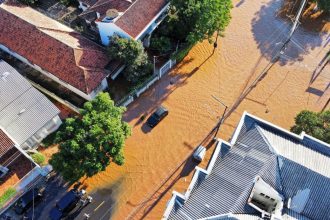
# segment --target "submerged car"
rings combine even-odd
[[[51,220],[59,220],[66,216],[67,214],[75,208],[79,201],[81,197],[81,194],[78,193],[74,190],[72,190],[67,193],[66,193],[64,197],[63,197],[57,202],[55,207],[51,210],[49,216]]]
[[[196,161],[201,162],[203,159],[206,153],[206,148],[200,145],[200,147],[199,145],[193,154],[193,157]]]
[[[158,123],[168,115],[168,111],[165,107],[161,106],[148,118],[147,123],[151,128],[155,127]]]
[[[40,202],[43,196],[42,190],[41,190],[37,188],[34,188],[24,194],[16,203],[15,206],[15,212],[20,215],[21,214],[25,213],[28,209],[34,205],[34,206],[39,202]]]

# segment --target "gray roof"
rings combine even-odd
[[[256,216],[261,215],[247,204],[256,177],[258,176],[275,189],[284,197],[285,204],[282,219],[330,219],[330,148],[327,144],[304,135],[300,136],[292,134],[246,113],[242,120],[242,125],[238,130],[238,135],[231,145],[220,141],[220,152],[213,156],[217,158],[209,175],[201,172],[188,198],[175,197],[175,202],[169,213],[168,219],[200,219],[229,213],[242,214],[249,216]],[[292,206],[286,205],[290,197]]]
[[[49,121],[59,114],[59,111],[54,104],[47,99],[44,95],[37,90],[22,76],[12,67],[4,61],[0,60],[0,126],[18,145],[22,144],[45,125]]]

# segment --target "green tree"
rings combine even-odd
[[[35,5],[39,3],[39,0],[21,0],[19,1],[27,5]]]
[[[125,72],[125,76],[127,80],[132,82],[136,82],[143,77],[151,73],[152,71],[152,65],[148,59],[148,56],[145,51],[141,41],[136,41],[132,39],[128,38],[122,38],[116,34],[110,37],[110,43],[108,47],[108,53],[110,58],[119,60],[126,65]]]
[[[110,98],[108,93],[101,93],[93,100],[85,103],[80,117],[70,118],[66,119],[62,127],[56,134],[55,143],[59,143],[59,152],[54,154],[49,162],[53,167],[55,171],[59,172],[67,181],[75,181],[84,176],[90,177],[101,171],[104,171],[111,161],[121,166],[124,162],[123,149],[126,138],[130,135],[131,130],[128,124],[122,121],[122,116],[125,110],[125,107],[116,107]]]
[[[161,53],[165,53],[171,50],[171,42],[169,38],[164,36],[159,36],[161,37],[153,37],[151,38],[150,47],[151,49],[159,51]]]
[[[319,9],[326,11],[330,11],[330,1],[328,0],[316,0],[317,4]]]
[[[304,110],[297,115],[295,119],[295,124],[291,129],[292,132],[299,134],[303,131],[312,136],[325,142],[330,143],[330,110],[320,113]]]
[[[188,0],[184,1],[180,0],[171,0],[171,4],[170,15],[171,20],[175,22],[175,29],[177,34],[182,37],[185,36],[187,41],[192,44],[205,39],[211,39],[215,31],[219,31],[221,35],[229,23],[231,18],[230,11],[232,4],[231,0]]]
[[[75,0],[59,0],[60,2],[61,3],[66,6],[78,6],[79,4],[79,2]]]

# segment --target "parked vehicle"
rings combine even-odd
[[[31,207],[36,205],[42,200],[43,194],[43,189],[34,188],[27,192],[16,202],[15,207],[14,209],[16,213],[20,215],[24,213]]]
[[[68,213],[74,209],[80,200],[80,199],[85,192],[78,192],[74,190],[70,190],[72,191],[67,192],[65,196],[60,199],[56,204],[56,205],[50,212],[49,216],[51,220],[59,220],[66,216]]]
[[[193,154],[193,157],[196,161],[201,162],[203,159],[206,153],[206,148],[200,145],[200,147],[199,145]]]
[[[151,128],[155,127],[159,122],[167,116],[169,112],[168,111],[165,107],[161,106],[148,118],[147,123]]]

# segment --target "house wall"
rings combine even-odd
[[[102,44],[106,46],[109,45],[109,37],[113,36],[115,32],[117,34],[118,34],[122,37],[127,38],[131,38],[131,36],[124,31],[112,22],[105,22],[97,21],[96,23],[98,28],[102,43]]]
[[[113,22],[108,22],[96,21],[96,22],[99,32],[101,38],[102,44],[106,46],[109,45],[109,37],[110,37],[115,33],[116,33],[123,37],[127,38],[131,38],[132,37],[119,27]],[[149,23],[141,32],[135,39],[136,40],[140,40],[145,36],[150,33],[157,28],[157,27],[162,21],[166,16],[169,3],[149,22]]]
[[[83,9],[81,10],[86,11],[90,6],[83,3],[79,1],[79,5],[78,8]]]
[[[40,129],[32,136],[21,145],[20,147],[25,150],[33,149],[36,146],[47,136],[53,132],[57,130],[62,123],[61,118],[60,120],[59,116],[57,116],[55,117],[49,121]]]
[[[136,40],[141,40],[148,34],[152,33],[164,19],[165,18],[167,14],[167,10],[169,6],[170,3],[168,3],[151,21],[149,23],[140,33],[135,39]]]
[[[97,93],[106,88],[107,88],[108,85],[105,77],[103,80],[97,88],[89,94],[87,94],[83,92],[69,84],[63,81],[57,77],[50,73],[44,70],[39,66],[35,64],[30,63],[29,61],[20,55],[11,50],[5,46],[1,44],[0,45],[0,49],[4,51],[18,59],[28,65],[37,70],[49,78],[63,86],[81,97],[87,100],[90,100],[94,98],[97,94]],[[101,90],[99,89],[102,88]]]

